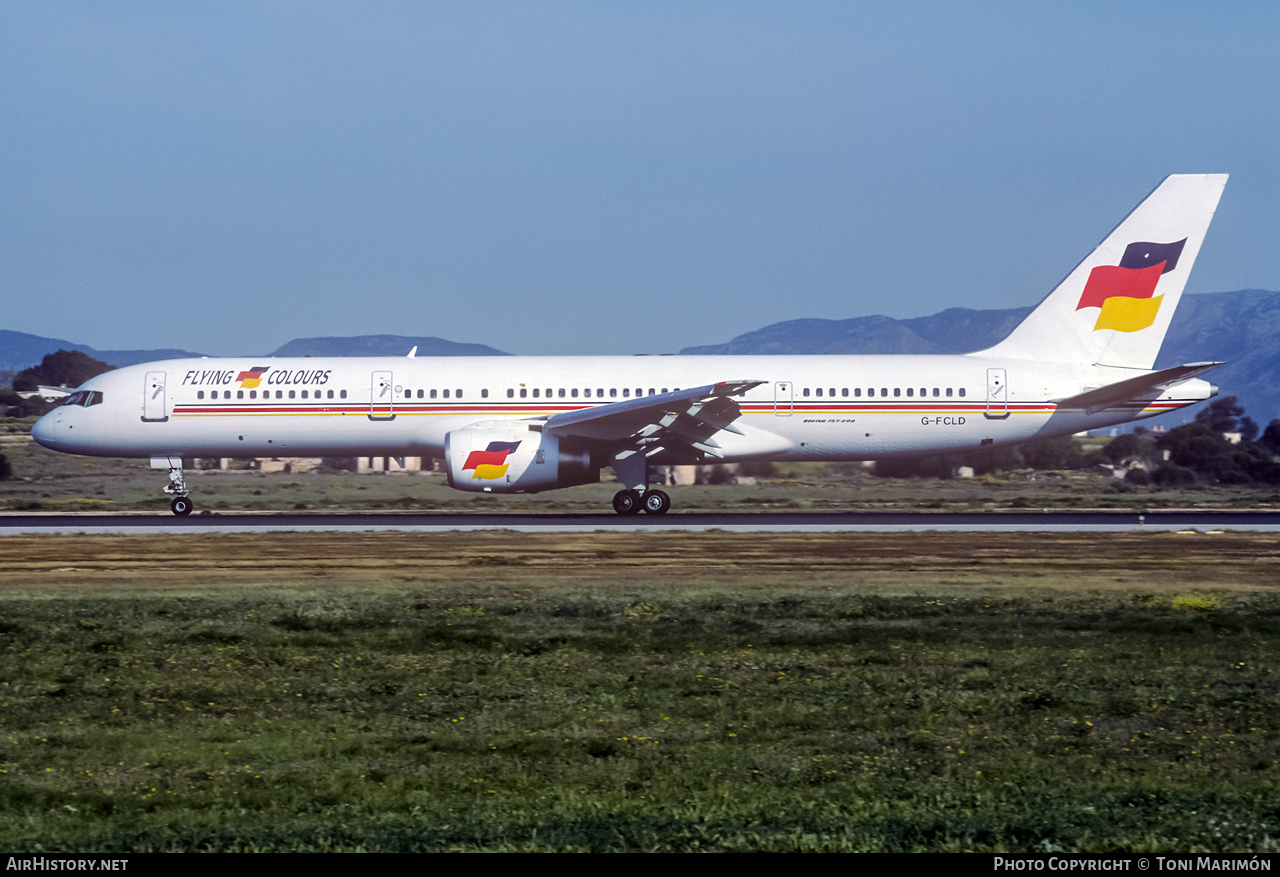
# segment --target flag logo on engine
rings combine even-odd
[[[489,443],[484,451],[471,451],[461,471],[473,470],[472,479],[493,480],[498,479],[504,476],[508,468],[507,457],[518,448],[521,442],[495,442]]]

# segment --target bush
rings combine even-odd
[[[1152,480],[1151,474],[1146,469],[1135,468],[1127,471],[1124,479],[1124,483],[1135,486],[1145,486],[1151,484]]]
[[[1028,443],[1020,446],[1019,450],[1026,466],[1040,470],[1074,470],[1082,468],[1084,458],[1076,443],[1071,436],[1062,436],[1057,438]]]
[[[1165,463],[1156,469],[1150,476],[1150,481],[1160,487],[1177,487],[1186,486],[1196,483],[1196,476],[1194,471],[1185,467],[1170,463]]]

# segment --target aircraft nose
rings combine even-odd
[[[46,414],[37,420],[31,429],[31,435],[36,442],[45,447],[54,448],[58,443],[56,437],[60,412],[55,411]]]

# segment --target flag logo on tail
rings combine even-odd
[[[472,479],[494,480],[502,477],[508,470],[507,457],[518,448],[521,442],[490,442],[484,451],[471,451],[461,471],[474,470]]]
[[[1160,277],[1175,268],[1186,243],[1185,239],[1171,243],[1136,242],[1129,244],[1118,266],[1098,266],[1092,270],[1076,309],[1099,308],[1094,330],[1107,329],[1124,332],[1135,332],[1153,325],[1164,296],[1153,296]]]

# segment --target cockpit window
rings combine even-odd
[[[81,390],[70,394],[61,403],[62,406],[69,406],[92,407],[103,403],[103,391],[85,391]]]

